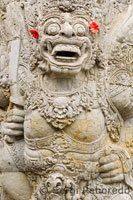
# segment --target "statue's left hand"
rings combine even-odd
[[[100,176],[105,184],[117,183],[118,182],[124,181],[124,175],[122,163],[118,155],[114,153],[111,154],[103,156],[105,157],[100,158],[99,162],[100,166],[99,168]]]

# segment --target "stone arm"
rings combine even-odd
[[[24,116],[24,112],[22,102],[22,98],[18,96],[16,98],[11,96],[10,94],[11,90],[10,90],[8,77],[3,77],[0,81],[0,113],[1,129],[0,131],[2,135],[1,135],[4,139],[5,140],[10,143],[11,141],[12,143],[15,138],[15,137],[22,136],[23,134],[23,128]]]
[[[125,181],[129,187],[133,188],[133,184],[132,186],[133,180],[133,149],[132,145],[133,139],[133,89],[132,84],[127,86],[121,85],[110,85],[110,97],[113,103],[121,115],[124,122],[124,126],[122,127],[121,136],[121,140],[125,145],[129,153],[129,155],[126,153],[121,153],[118,151],[116,151],[121,158],[120,159],[122,163],[125,180]],[[127,80],[123,80],[123,84],[125,84]]]
[[[133,150],[132,146],[133,138],[133,89],[132,85],[128,86],[116,85],[111,85],[110,88],[110,96],[113,103],[119,112],[122,117],[123,121],[123,126],[121,130],[121,139],[123,143],[125,143],[126,148],[127,147],[132,158],[133,160]],[[123,83],[126,83],[126,80],[124,80]]]
[[[24,133],[23,129],[24,117],[25,116],[23,103],[23,99],[17,92],[16,95],[12,96],[14,95],[10,95],[9,101],[10,101],[6,114],[4,121],[2,123],[1,128],[1,132],[4,140],[8,143],[12,143],[18,138],[22,138]],[[10,86],[10,93],[12,94],[11,91],[13,90],[13,86]]]
[[[126,66],[123,70],[122,68],[117,69],[117,63],[115,63],[115,66],[111,66],[111,74],[109,84],[109,95],[112,102],[120,114],[123,120],[123,125],[121,128],[121,144],[123,144],[123,148],[116,147],[112,145],[111,148],[112,148],[110,156],[106,156],[103,160],[101,159],[103,173],[105,166],[104,166],[107,161],[113,159],[119,160],[119,164],[117,165],[118,164],[115,165],[118,171],[117,171],[116,175],[117,175],[114,179],[116,180],[117,177],[120,172],[118,179],[121,180],[123,175],[123,180],[126,184],[128,187],[133,188],[133,173],[132,175],[133,169],[132,160],[133,156],[132,151],[133,131],[133,87],[132,74],[129,67]],[[111,179],[112,178],[106,180],[111,183],[112,180],[113,182],[113,178]],[[118,56],[119,65],[120,64],[121,66],[121,63]],[[113,177],[113,172],[109,173],[112,175]],[[105,177],[105,173],[101,176]],[[115,60],[113,57],[113,61]],[[118,165],[120,166],[122,167],[118,167]]]

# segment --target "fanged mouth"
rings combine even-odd
[[[54,47],[52,53],[52,57],[53,55],[55,59],[62,62],[68,61],[66,62],[70,61],[74,61],[78,59],[81,55],[81,53],[79,47],[78,47],[74,45],[66,45],[60,44]]]
[[[53,60],[54,62],[54,60],[59,63],[73,63],[73,64],[78,61],[79,61],[79,60],[83,55],[87,53],[88,47],[87,43],[85,43],[80,47],[76,45],[62,44],[58,44],[55,46],[53,48],[51,42],[48,42],[46,46],[45,53],[49,53],[46,55]]]

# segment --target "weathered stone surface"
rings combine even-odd
[[[16,0],[0,0],[0,140],[0,192],[2,200],[96,200],[116,200],[120,199],[125,200],[129,200],[133,199],[133,169],[132,165],[133,155],[133,2],[125,0],[121,1],[115,0],[111,1],[85,0],[30,0],[24,1]]]

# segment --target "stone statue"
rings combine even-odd
[[[0,191],[2,200],[104,200],[133,200],[133,172],[132,168],[133,148],[133,31],[133,1],[103,0],[33,0],[17,1],[0,0],[0,109],[1,132],[0,151]]]

